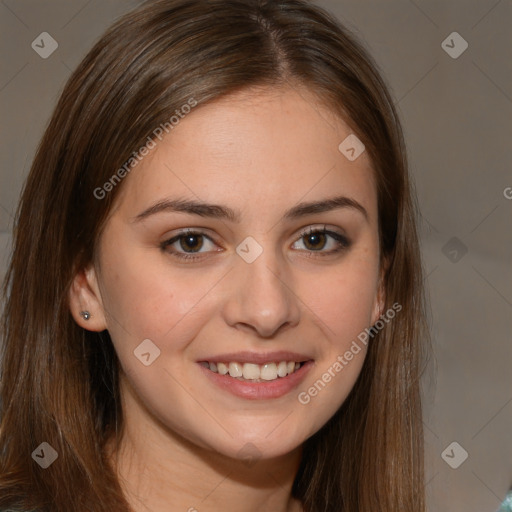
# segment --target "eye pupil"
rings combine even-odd
[[[201,248],[203,244],[202,235],[197,235],[192,234],[188,235],[185,235],[181,238],[180,243],[182,249],[187,250],[187,249],[191,250],[191,252],[201,249]],[[184,244],[184,240],[187,245],[186,247]],[[200,243],[196,243],[200,239]]]
[[[313,234],[306,235],[306,240],[305,244],[308,249],[322,249],[325,245],[325,238],[326,238],[324,233],[311,233]],[[317,242],[321,242],[320,246],[314,244],[318,244],[319,243]]]

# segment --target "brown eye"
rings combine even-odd
[[[185,235],[180,235],[179,238],[180,246],[184,251],[188,252],[194,252],[200,250],[204,244],[203,235],[199,234],[187,234]]]
[[[310,250],[319,250],[323,249],[326,243],[327,238],[325,234],[320,232],[311,233],[303,236],[305,242],[305,246]]]
[[[350,240],[345,236],[339,233],[329,230],[325,228],[311,228],[302,233],[296,244],[302,242],[303,247],[298,248],[304,251],[311,253],[318,253],[318,256],[326,256],[337,253],[349,248],[351,244]]]
[[[208,236],[201,232],[191,231],[185,231],[160,244],[161,249],[180,259],[198,259],[207,255],[204,253],[215,251],[215,244]],[[210,243],[211,247],[207,247]]]

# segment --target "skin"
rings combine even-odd
[[[112,455],[126,493],[135,512],[176,510],[223,511],[245,510],[300,511],[302,506],[291,497],[291,487],[299,465],[303,442],[321,428],[343,403],[359,375],[367,349],[363,348],[307,405],[300,404],[297,393],[309,389],[350,346],[360,332],[374,323],[382,312],[384,293],[380,284],[377,197],[371,164],[365,151],[352,163],[337,148],[352,131],[347,124],[320,105],[307,90],[287,88],[248,90],[194,109],[125,180],[100,240],[96,261],[77,275],[70,293],[72,315],[83,328],[95,331],[108,329],[122,366],[120,382],[125,428],[120,451]],[[242,399],[210,383],[196,363],[206,356],[243,350],[258,352],[288,350],[308,355],[315,363],[300,386],[283,397],[263,400]],[[240,223],[179,212],[164,211],[134,222],[135,216],[164,198],[193,199],[227,206],[240,213]],[[320,201],[339,195],[347,196],[365,207],[367,218],[356,208],[344,207],[287,221],[283,213],[300,202]],[[186,253],[191,247],[177,242],[163,250],[160,245],[186,228],[200,229],[208,236],[191,245],[200,251],[198,260],[179,260],[171,251]],[[321,257],[339,246],[333,237],[312,241],[301,232],[310,227],[324,227],[347,237],[352,245],[336,253]],[[148,338],[162,351],[150,366],[144,366],[133,354],[135,347]],[[255,262],[247,263],[236,252],[236,247],[249,235],[264,249]],[[247,464],[240,450],[250,442],[256,447],[253,461]],[[92,313],[88,322],[78,315],[84,308]]]

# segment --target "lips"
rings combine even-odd
[[[314,363],[311,357],[307,355],[291,352],[280,351],[263,353],[247,352],[241,352],[209,356],[197,361],[204,374],[213,382],[222,388],[240,397],[251,399],[259,399],[276,398],[289,392],[301,382]]]
[[[287,376],[298,370],[303,363],[292,361],[268,362],[261,365],[250,363],[241,363],[233,361],[228,363],[202,362],[200,364],[215,373],[222,375],[229,375],[230,377],[259,382],[260,381],[268,381]]]
[[[210,357],[198,362],[203,366],[210,369],[212,372],[243,380],[260,381],[270,381],[279,378],[283,378],[293,373],[300,368],[303,363],[311,359],[311,358],[303,354],[282,351],[276,352],[259,353],[247,351],[243,352],[224,354]]]

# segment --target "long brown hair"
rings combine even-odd
[[[0,508],[40,509],[54,512],[125,511],[130,510],[105,453],[106,441],[121,436],[123,420],[118,387],[118,361],[108,334],[85,331],[74,322],[69,311],[68,293],[74,274],[93,260],[97,241],[122,181],[100,199],[93,192],[104,185],[176,110],[193,98],[200,105],[245,88],[257,86],[304,86],[340,115],[364,144],[373,164],[378,192],[379,231],[382,258],[386,260],[386,310],[397,302],[404,308],[371,339],[363,369],[349,397],[330,421],[304,444],[303,458],[293,486],[293,495],[302,501],[305,512],[370,512],[424,512],[423,441],[419,384],[426,339],[422,275],[415,220],[416,216],[401,128],[392,100],[374,62],[353,35],[328,13],[302,0],[158,0],[145,3],[115,23],[87,55],[67,83],[39,147],[23,191],[14,232],[14,247],[5,285],[0,438]],[[44,441],[58,452],[58,460],[44,471],[31,458],[32,451]]]

